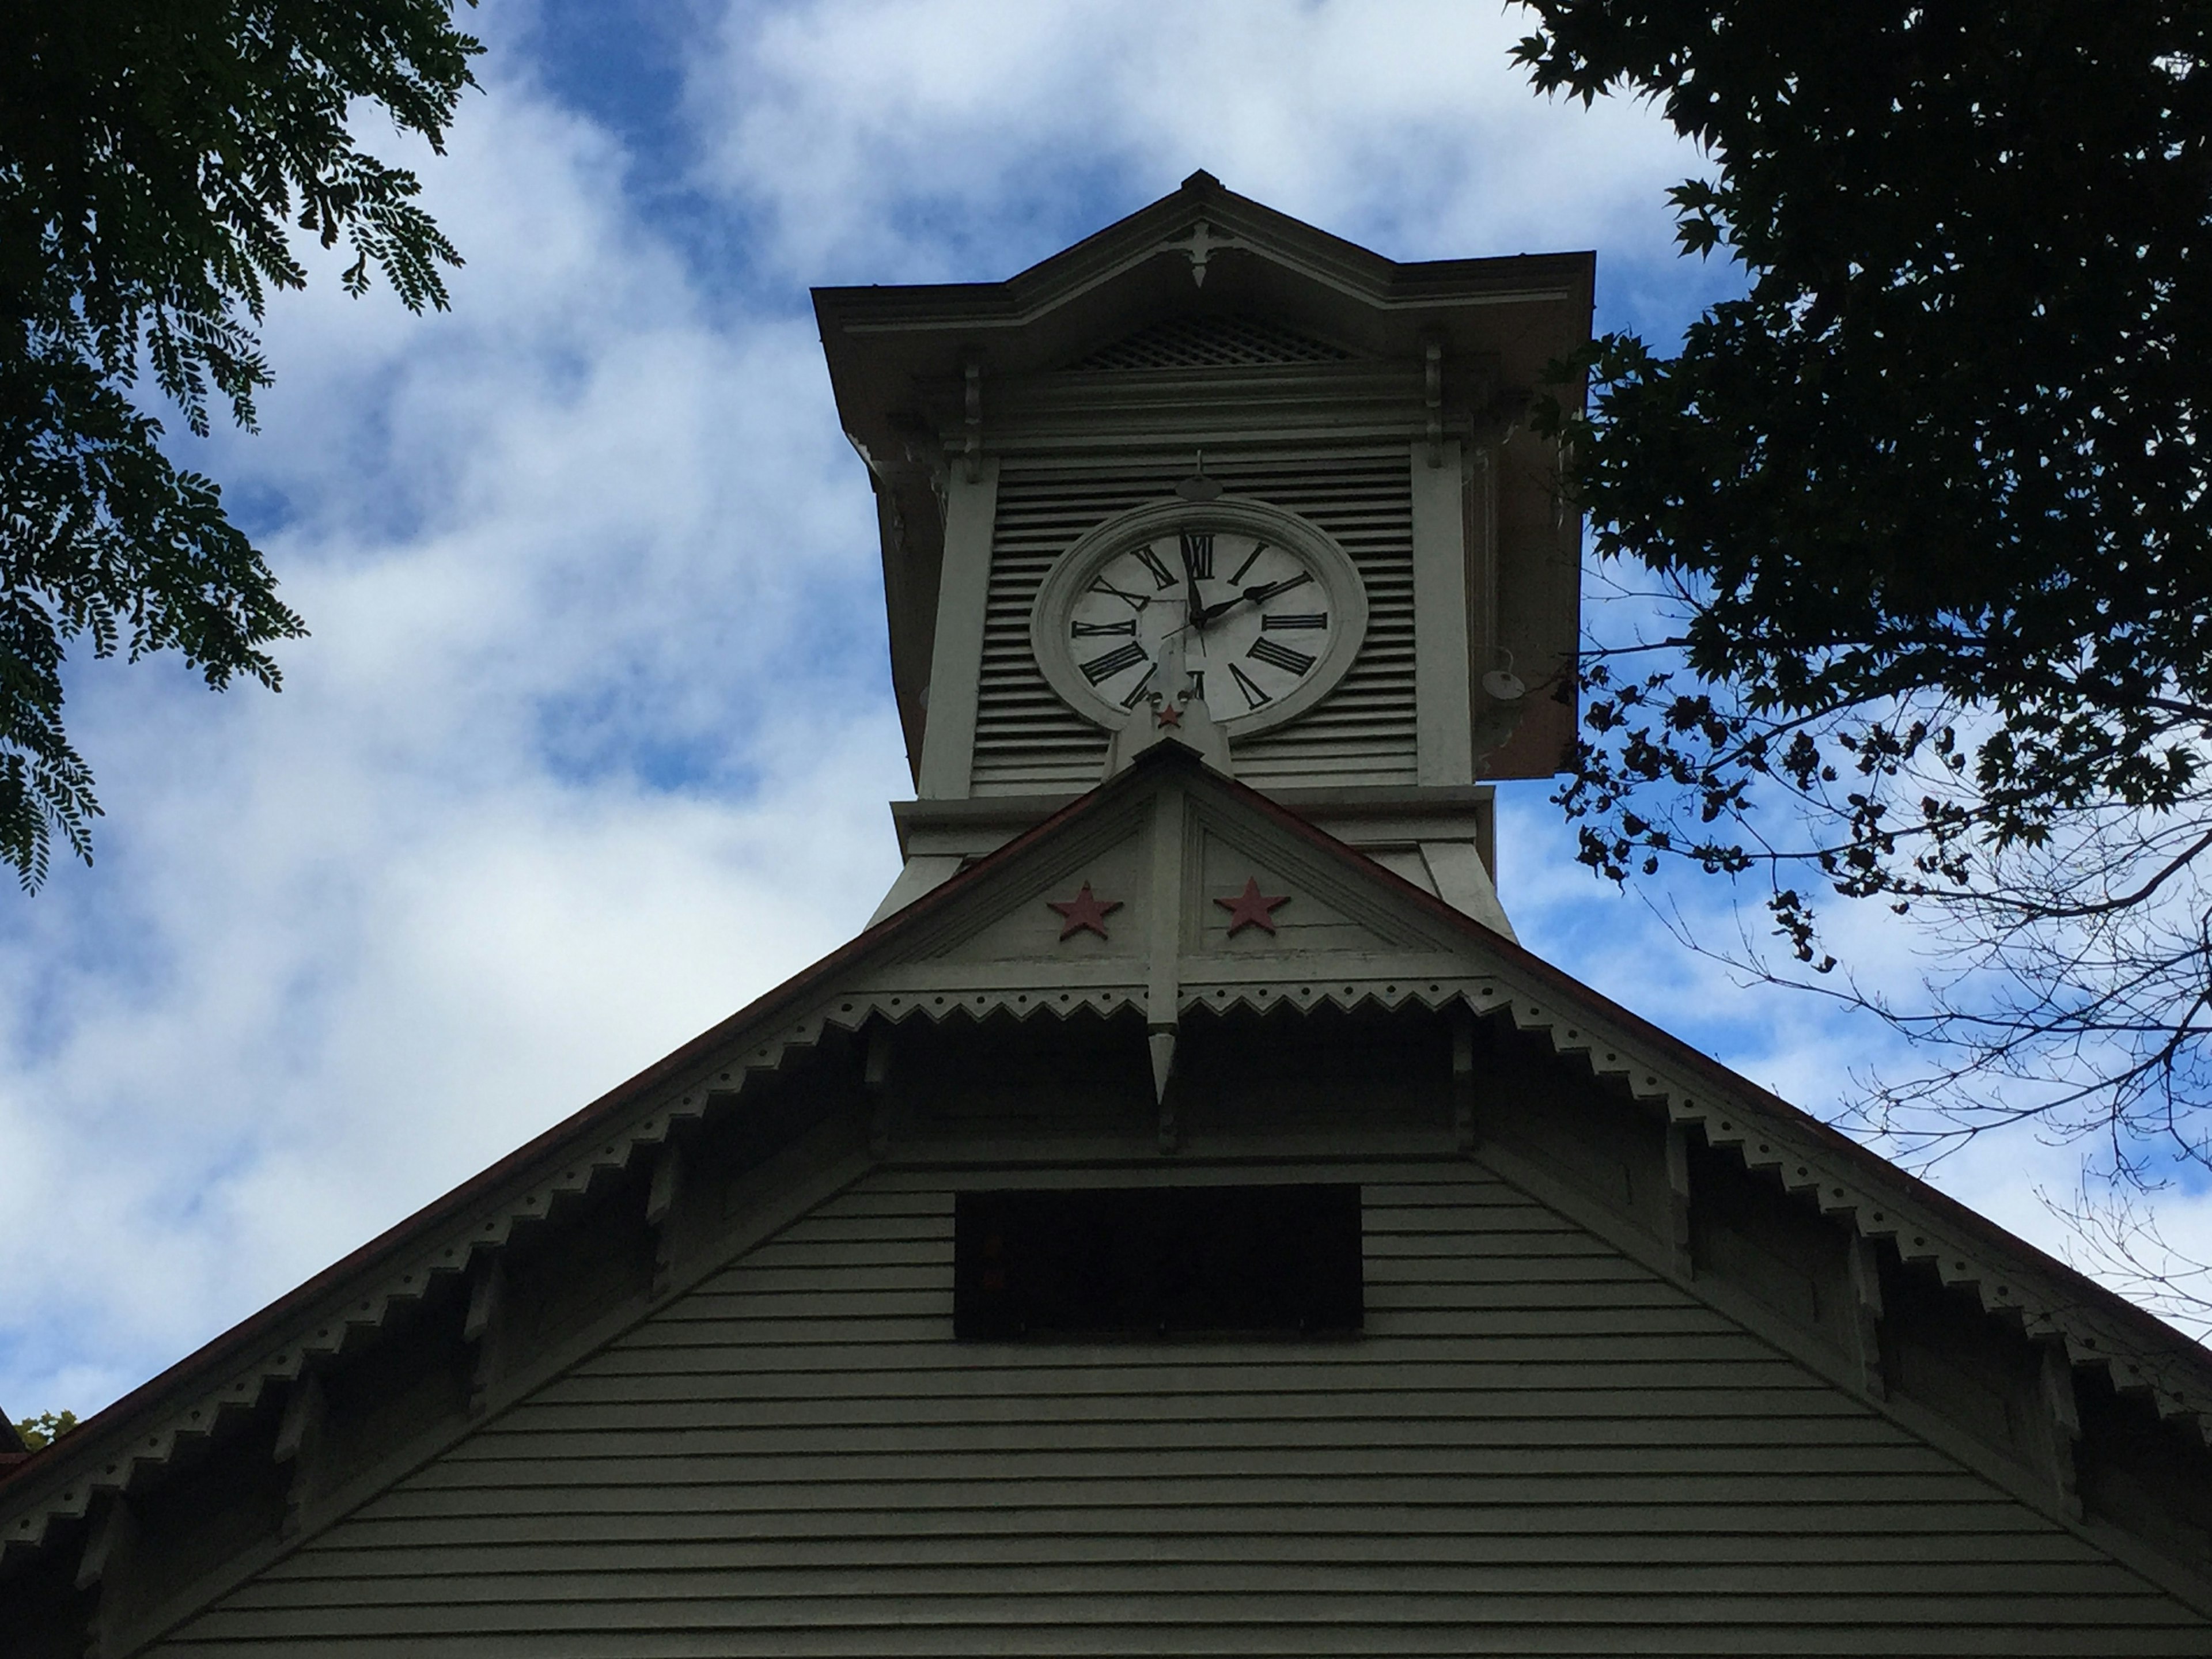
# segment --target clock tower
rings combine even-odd
[[[815,301],[842,425],[867,466],[878,505],[894,684],[918,798],[893,805],[906,863],[878,919],[908,903],[1092,788],[1152,742],[1172,740],[1464,912],[1510,934],[1495,892],[1492,780],[1549,775],[1573,737],[1579,521],[1559,502],[1554,447],[1520,422],[1545,367],[1589,338],[1594,257],[1583,252],[1400,264],[1238,196],[1198,172],[1172,194],[1002,283],[817,289]]]

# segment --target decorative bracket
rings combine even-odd
[[[1680,1122],[1670,1122],[1666,1130],[1665,1153],[1669,1194],[1669,1244],[1677,1272],[1685,1281],[1694,1279],[1694,1260],[1692,1238],[1691,1212],[1692,1196],[1689,1170],[1687,1129]]]
[[[2062,1342],[2042,1345],[2041,1388],[2051,1430],[2051,1471],[2056,1494],[2062,1511],[2070,1518],[2080,1520],[2085,1512],[2079,1490],[2075,1447],[2081,1433],[2073,1367]]]
[[[1443,343],[1441,337],[1432,332],[1423,337],[1425,389],[1425,435],[1427,465],[1432,469],[1441,468],[1443,453]]]
[[[1203,287],[1209,259],[1213,253],[1224,248],[1242,247],[1242,239],[1215,232],[1208,222],[1200,219],[1185,236],[1170,240],[1161,245],[1159,251],[1182,252],[1188,257],[1194,286]]]
[[[1452,1052],[1452,1096],[1455,1136],[1458,1148],[1463,1153],[1472,1153],[1478,1141],[1475,1108],[1475,1033],[1474,1015],[1462,1004],[1454,1007],[1451,1021]]]
[[[1880,1344],[1880,1323],[1884,1311],[1878,1259],[1873,1241],[1855,1234],[1850,1240],[1849,1267],[1852,1292],[1852,1328],[1863,1389],[1872,1399],[1881,1400],[1887,1396]]]
[[[326,1410],[326,1396],[317,1375],[308,1371],[294,1385],[281,1419],[272,1454],[275,1462],[292,1466],[279,1534],[289,1539],[301,1530],[307,1510],[315,1496],[317,1459]]]
[[[476,1354],[471,1380],[468,1411],[471,1417],[482,1415],[488,1407],[490,1390],[496,1380],[506,1278],[503,1256],[486,1256],[477,1261],[463,1328],[463,1340],[475,1346]]]
[[[963,449],[965,481],[971,485],[981,482],[982,428],[981,389],[982,371],[980,354],[970,348],[963,356]]]
[[[127,1577],[130,1559],[137,1538],[137,1519],[125,1492],[115,1492],[88,1535],[73,1583],[79,1591],[98,1588],[98,1599],[88,1623],[88,1639],[83,1650],[85,1659],[108,1659],[130,1645],[121,1638],[120,1583]]]
[[[673,1213],[680,1194],[684,1173],[681,1148],[673,1139],[663,1146],[653,1165],[646,1202],[645,1220],[654,1234],[654,1256],[650,1296],[656,1300],[665,1295],[674,1279],[677,1228]]]
[[[888,1153],[890,1140],[892,1100],[890,1083],[893,1048],[892,1032],[888,1025],[878,1022],[868,1031],[863,1071],[863,1085],[869,1104],[868,1142],[871,1154],[880,1158]]]

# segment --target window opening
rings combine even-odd
[[[1358,1331],[1364,1316],[1360,1191],[1355,1184],[1307,1184],[969,1192],[955,1195],[955,1335],[964,1340],[1212,1334],[1339,1334]]]

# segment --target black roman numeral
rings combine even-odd
[[[1152,574],[1158,587],[1164,589],[1176,586],[1182,579],[1170,570],[1160,559],[1152,546],[1148,545],[1135,550],[1135,556]]]
[[[1317,659],[1315,656],[1287,647],[1271,639],[1262,636],[1255,641],[1247,652],[1248,658],[1301,675],[1311,668]]]
[[[1105,623],[1094,623],[1079,620],[1072,620],[1071,636],[1076,638],[1104,635],[1124,635],[1134,637],[1137,629],[1137,619],[1133,617],[1121,621]]]
[[[1328,612],[1319,613],[1291,613],[1262,617],[1262,630],[1324,629],[1328,626]],[[1133,629],[1133,619],[1129,626]]]
[[[1230,665],[1230,672],[1245,697],[1249,709],[1256,709],[1272,700],[1269,695],[1252,680],[1233,662]]]
[[[1210,580],[1213,575],[1214,533],[1184,531],[1181,536],[1182,557],[1187,574],[1195,580]]]
[[[1157,671],[1157,663],[1148,669],[1122,700],[1121,706],[1125,708],[1133,708],[1146,697],[1147,690]]]
[[[1270,545],[1262,540],[1255,544],[1249,556],[1229,579],[1231,584],[1239,584],[1261,554]]]
[[[1138,664],[1147,660],[1147,654],[1142,646],[1133,641],[1079,665],[1087,680],[1094,686]]]
[[[1150,597],[1125,592],[1100,577],[1093,580],[1090,591],[1106,594],[1121,599],[1136,610],[1140,611],[1150,604]]]

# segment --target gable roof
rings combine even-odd
[[[1882,1238],[2037,1335],[2060,1338],[2075,1364],[2106,1367],[2116,1388],[2148,1392],[2162,1415],[2212,1424],[2212,1357],[2185,1336],[1243,787],[1166,742],[1090,794],[761,998],[224,1334],[0,1478],[0,1543],[35,1548],[56,1517],[83,1516],[96,1491],[124,1489],[137,1466],[159,1463],[346,1338],[507,1243],[514,1227],[657,1147],[677,1125],[816,1044],[831,1027],[855,1031],[867,1022],[1139,1009],[1158,1036],[1193,1008],[1456,1007],[1507,1019],[1743,1157],[1868,1237]],[[1279,933],[1252,927],[1227,938],[1188,925],[1194,914],[1218,920],[1245,880],[1258,881]],[[1063,951],[1060,909],[1086,880],[1109,911],[1102,936],[1079,929]]]

